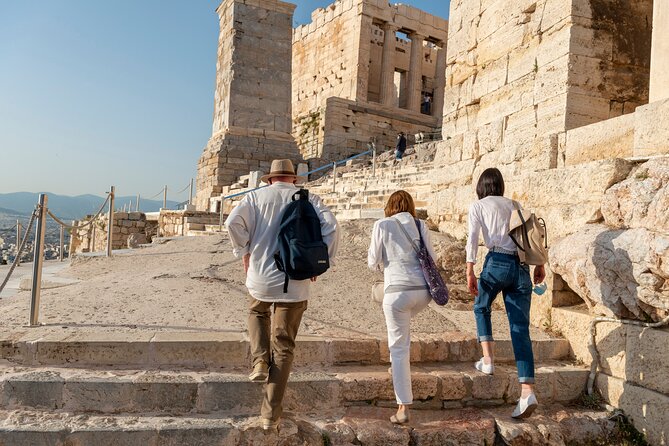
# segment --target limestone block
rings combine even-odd
[[[333,342],[329,344],[330,356],[334,364],[351,363],[357,363],[378,364],[380,360],[379,342],[375,340],[369,339],[367,340],[349,340],[346,342]]]
[[[58,373],[50,371],[45,371],[41,372],[30,372],[11,377],[6,378],[2,386],[2,403],[3,407],[12,408],[29,407],[46,409],[51,410],[63,408],[63,394],[64,380]]]
[[[633,326],[628,326],[627,331],[627,365],[625,378],[630,382],[644,388],[654,390],[669,396],[669,380],[667,380],[666,372],[669,368],[669,352],[666,347],[669,340],[669,331]]]
[[[570,91],[567,96],[568,109],[564,127],[568,130],[605,120],[611,117],[610,113],[611,109],[610,100],[606,98],[596,97]]]
[[[493,445],[495,440],[495,425],[494,418],[488,414],[481,411],[465,410],[459,410],[455,415],[440,416],[435,420],[419,423],[411,431],[411,444],[418,446],[468,445]]]
[[[410,436],[408,429],[398,429],[388,421],[384,420],[379,420],[361,419],[355,416],[351,417],[347,417],[343,418],[343,422],[350,426],[356,434],[358,444],[374,446],[405,446],[409,444]]]
[[[582,368],[574,367],[559,367],[554,372],[555,390],[554,401],[561,402],[569,402],[577,400],[586,388],[588,376],[588,371]]]
[[[662,259],[669,255],[669,237],[643,229],[613,230],[601,225],[592,225],[570,236],[566,237],[552,247],[550,251],[551,266],[589,306],[592,312],[617,317],[643,319],[649,317],[654,320],[659,320],[669,314],[669,294],[663,285],[669,278],[669,270],[663,263]]]
[[[665,99],[637,108],[635,113],[634,156],[645,157],[643,156],[664,155],[669,154],[669,99]]]
[[[501,370],[496,370],[494,375],[488,376],[480,373],[472,374],[465,374],[472,384],[472,389],[471,394],[474,399],[486,400],[493,399],[502,399],[506,393],[509,385],[509,375]]]
[[[79,412],[100,411],[106,413],[117,413],[126,412],[130,413],[159,411],[167,407],[175,413],[186,413],[191,411],[195,406],[197,391],[197,384],[192,378],[185,376],[173,376],[169,378],[173,382],[155,382],[149,377],[141,376],[129,379],[117,377],[113,379],[107,378],[83,378],[69,382],[64,386],[63,396],[64,410]]]
[[[477,134],[479,146],[479,154],[492,152],[498,149],[501,145],[504,131],[504,119],[499,119],[486,124],[478,129],[478,134]]]
[[[568,84],[571,92],[572,78],[568,69],[570,60],[570,55],[564,55],[538,68],[536,72],[536,77],[534,94],[538,101],[543,101],[567,93]]]
[[[661,157],[647,162],[638,167],[627,179],[611,187],[606,193],[602,201],[602,214],[607,225],[617,228],[644,228],[666,234],[669,233],[669,157]]]
[[[669,396],[637,386],[623,380],[603,374],[599,374],[596,381],[598,389],[609,403],[621,409],[628,415],[635,426],[639,431],[645,434],[649,443],[659,445],[666,444],[669,433]]]
[[[634,125],[635,119],[634,115],[630,114],[571,130],[566,135],[565,160],[566,165],[573,165],[600,159],[629,157],[633,155],[634,135]]]
[[[669,98],[669,84],[668,80],[669,67],[666,56],[669,51],[669,41],[667,34],[667,29],[669,29],[669,9],[666,3],[660,2],[653,2],[653,21],[651,55],[650,92],[650,101],[653,102]]]
[[[454,371],[437,370],[432,372],[432,374],[438,377],[441,383],[441,393],[440,398],[445,401],[456,401],[461,400],[467,397],[469,393],[467,386],[468,379],[461,373]]]

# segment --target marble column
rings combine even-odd
[[[438,42],[437,44],[440,48],[438,49],[435,73],[434,86],[434,95],[432,103],[432,108],[431,115],[440,118],[443,116],[443,110],[445,90],[446,51],[445,42]]]
[[[394,106],[396,102],[396,95],[394,82],[395,68],[396,40],[396,35],[397,27],[390,23],[386,23],[383,28],[384,32],[384,37],[381,72],[380,91],[380,102],[385,105],[390,106]]]
[[[669,98],[669,3],[665,0],[655,0],[653,4],[654,10],[652,32],[651,59],[650,82],[650,102],[656,101]]]
[[[422,84],[423,44],[425,36],[415,33],[408,35],[411,39],[411,49],[407,99],[407,109],[420,113]]]

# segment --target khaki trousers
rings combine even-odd
[[[268,381],[265,387],[264,396],[261,411],[261,418],[277,421],[282,415],[282,402],[291,370],[294,355],[295,339],[301,322],[302,316],[307,307],[307,301],[293,303],[265,302],[251,298],[250,303],[248,323],[251,351],[254,366],[261,361],[270,365]],[[270,339],[270,331],[272,327],[271,314],[272,305],[274,308],[273,331]]]

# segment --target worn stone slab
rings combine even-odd
[[[175,365],[199,367],[217,367],[226,366],[231,367],[248,365],[250,361],[250,353],[248,339],[243,333],[157,333],[150,341],[150,363],[164,365]]]

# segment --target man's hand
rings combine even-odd
[[[247,274],[248,272],[249,267],[250,263],[250,253],[244,255],[242,261],[244,268],[245,273]]]
[[[546,276],[545,268],[543,265],[539,265],[534,267],[533,279],[535,284],[538,284],[543,282]]]
[[[477,279],[474,273],[474,263],[467,262],[467,274],[466,272],[467,279],[468,289],[471,295],[478,296],[478,288]]]

